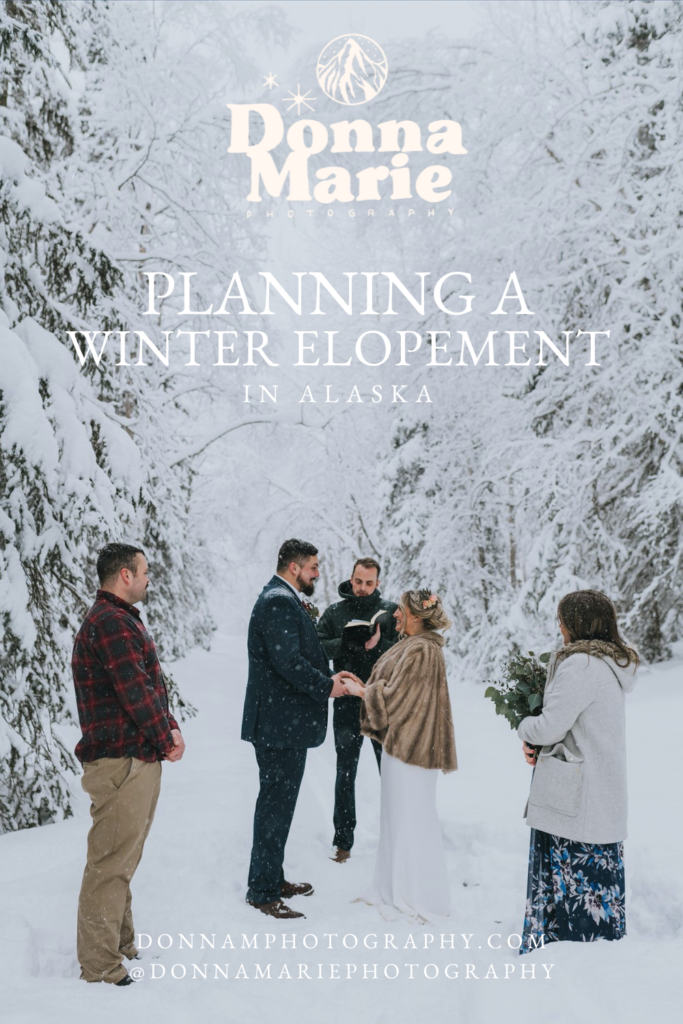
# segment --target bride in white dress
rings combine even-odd
[[[438,596],[425,589],[403,593],[395,616],[402,639],[379,659],[362,694],[361,733],[382,743],[380,837],[372,889],[365,902],[392,908],[438,925],[450,914],[450,893],[440,824],[437,816],[435,798],[437,775],[457,769],[452,717],[442,648],[444,640],[438,631],[451,626]]]

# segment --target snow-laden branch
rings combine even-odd
[[[208,447],[234,431],[250,426],[262,424],[268,424],[272,427],[275,421],[271,418],[269,419],[259,419],[247,420],[221,428],[214,433],[204,438],[192,445],[188,447],[181,453],[175,456],[170,463],[170,467],[175,467],[188,460],[196,457],[204,452]]]

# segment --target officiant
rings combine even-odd
[[[382,598],[379,588],[381,570],[379,562],[372,558],[361,558],[356,561],[349,579],[340,584],[338,592],[342,600],[328,607],[319,620],[318,633],[325,651],[333,663],[335,672],[344,670],[352,672],[364,682],[368,679],[376,662],[398,639],[393,614],[398,605]],[[337,761],[334,814],[334,860],[342,864],[350,857],[356,824],[355,781],[363,738],[360,732],[360,715],[361,697],[348,696],[333,701],[333,724]],[[379,770],[381,761],[381,745],[371,740]],[[368,624],[363,626],[349,626],[355,620]]]

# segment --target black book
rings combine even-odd
[[[356,648],[361,647],[375,634],[378,618],[386,613],[386,609],[381,609],[369,621],[357,619],[350,620],[345,626],[343,631],[341,649],[343,650],[345,646]]]

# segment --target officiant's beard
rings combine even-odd
[[[315,588],[315,579],[306,584],[299,578],[299,583],[301,592],[307,597],[313,596]]]

